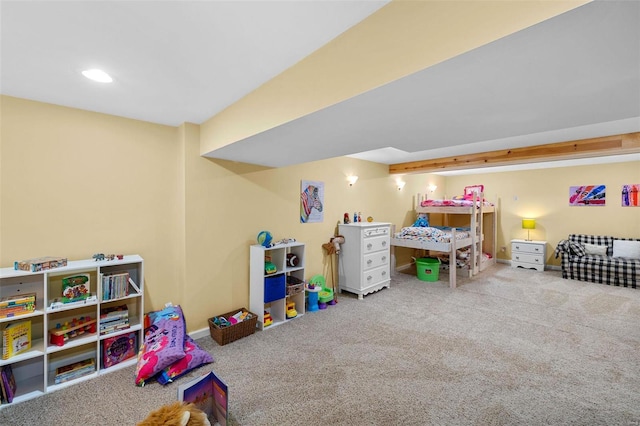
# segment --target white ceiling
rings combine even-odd
[[[414,74],[338,104],[209,153],[211,157],[276,167],[352,154],[359,158],[388,164],[623,133],[640,131],[640,1],[596,1]],[[175,126],[187,121],[200,124],[383,6],[386,2],[362,1],[151,2],[50,1],[30,2],[1,0],[0,93],[8,95]],[[114,76],[114,85],[100,85],[82,78],[80,70],[98,66]]]
[[[0,90],[2,94],[125,117],[174,126],[187,122],[200,124],[322,46],[384,5],[388,1],[333,1],[329,0],[295,1],[148,1],[41,1],[1,0]],[[86,80],[80,73],[86,68],[101,68],[114,78],[114,84],[104,85]]]

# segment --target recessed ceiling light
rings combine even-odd
[[[113,81],[112,77],[105,72],[101,70],[97,69],[82,70],[82,74],[87,78],[97,82],[105,83],[109,83]]]

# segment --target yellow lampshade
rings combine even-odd
[[[535,229],[535,219],[522,219],[522,228],[530,230],[531,229]]]
[[[535,229],[535,219],[524,218],[526,219],[522,219],[522,227],[523,229],[527,229],[527,240],[531,242],[530,235],[530,231],[531,229]]]

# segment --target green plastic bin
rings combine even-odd
[[[433,282],[438,280],[440,265],[440,260],[436,258],[416,258],[416,264],[417,276],[419,280]]]

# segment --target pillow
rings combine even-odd
[[[586,254],[593,255],[598,255],[607,256],[607,246],[605,245],[599,245],[584,243],[583,245],[585,249]]]
[[[640,241],[614,240],[613,245],[613,257],[620,257],[640,259]]]
[[[157,380],[160,384],[165,385],[182,376],[194,369],[203,365],[214,361],[213,357],[206,351],[200,348],[196,342],[187,334],[184,343],[185,356],[166,368],[157,376]]]
[[[185,329],[183,315],[180,306],[167,306],[164,310],[147,313],[150,326],[144,329],[144,340],[138,354],[135,383],[139,386],[143,386],[147,380],[185,356],[184,347]]]
[[[580,244],[575,242],[570,241],[568,242],[569,248],[572,254],[580,257],[585,256],[587,253],[584,246]]]

